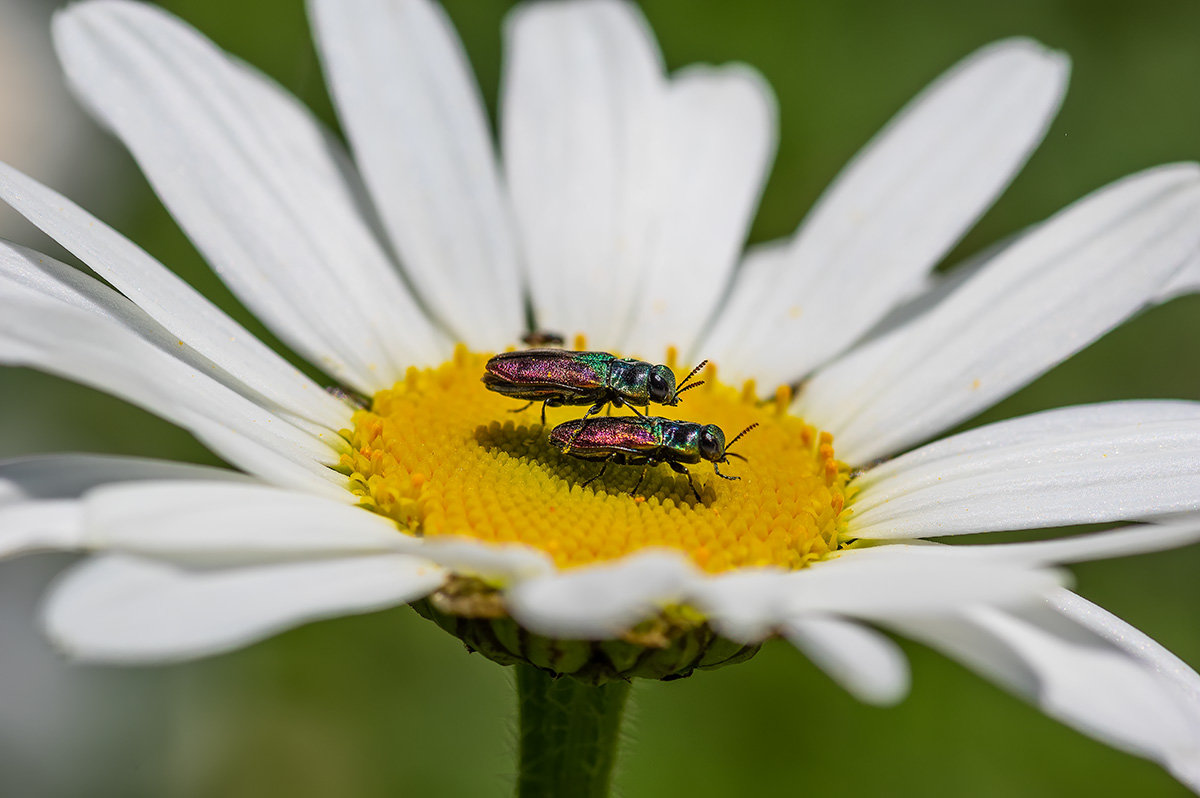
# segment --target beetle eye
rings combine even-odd
[[[661,404],[667,401],[671,396],[671,389],[667,387],[667,380],[662,379],[662,374],[650,374],[650,400]]]
[[[648,384],[649,392],[649,397],[653,402],[661,404],[667,403],[672,399],[674,394],[673,375],[671,380],[667,379],[658,367],[650,373]]]
[[[722,460],[724,456],[724,449],[723,445],[711,431],[706,430],[702,435],[700,441],[700,452],[702,457],[707,460],[715,462]]]

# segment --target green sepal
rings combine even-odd
[[[499,591],[477,580],[460,579],[450,590],[444,590],[411,604],[417,612],[459,639],[471,650],[503,665],[529,665],[546,672],[595,686],[637,678],[670,680],[687,677],[698,669],[709,669],[744,661],[759,651],[759,644],[747,645],[719,637],[698,613],[682,607],[669,608],[617,638],[602,640],[559,639],[536,634],[523,628],[504,612]]]

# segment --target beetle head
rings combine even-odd
[[[672,370],[663,365],[656,365],[651,368],[648,379],[648,396],[653,403],[672,405],[677,404],[675,378]]]
[[[705,459],[716,463],[725,461],[725,437],[723,431],[717,425],[709,424],[704,427],[701,433],[699,444],[700,455]]]

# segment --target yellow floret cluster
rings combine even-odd
[[[487,390],[480,380],[488,356],[459,349],[452,360],[435,369],[410,369],[403,381],[374,395],[370,409],[355,413],[353,429],[343,432],[355,448],[341,463],[364,507],[393,518],[415,535],[468,537],[493,542],[519,542],[547,551],[561,568],[614,560],[646,547],[667,547],[685,551],[698,566],[711,572],[754,566],[801,567],[836,550],[845,530],[848,468],[835,458],[831,438],[787,413],[789,394],[782,388],[773,402],[758,402],[750,385],[741,390],[720,384],[712,367],[704,373],[705,385],[682,396],[678,407],[651,406],[650,414],[720,425],[728,440],[753,422],[760,424],[732,448],[748,460],[731,459],[721,471],[741,478],[736,482],[718,478],[709,462],[689,466],[702,501],[697,501],[684,477],[661,464],[650,469],[635,495],[630,494],[643,468],[611,465],[602,477],[581,488],[602,466],[561,453],[549,443],[548,432],[555,424],[584,415],[585,407],[549,408],[546,429],[540,423],[540,404],[515,414],[522,403]]]

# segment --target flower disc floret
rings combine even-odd
[[[699,567],[712,573],[759,565],[798,569],[835,551],[844,537],[849,469],[835,458],[831,437],[787,412],[790,394],[783,388],[771,402],[758,401],[750,384],[740,390],[720,383],[712,366],[705,371],[706,385],[688,393],[678,407],[653,406],[651,412],[668,418],[718,424],[730,439],[751,423],[760,425],[734,447],[746,460],[730,459],[722,471],[740,477],[736,482],[719,479],[708,461],[688,466],[702,501],[697,501],[685,477],[662,465],[651,467],[632,496],[643,467],[610,465],[602,477],[582,486],[599,472],[602,464],[565,454],[550,444],[549,427],[583,415],[583,407],[547,408],[547,428],[541,426],[538,404],[520,413],[516,401],[488,391],[479,381],[488,356],[459,349],[451,360],[434,369],[410,369],[404,380],[372,397],[371,406],[354,414],[354,428],[344,432],[354,448],[341,462],[362,505],[396,520],[411,533],[427,537],[458,536],[498,543],[522,543],[547,552],[561,569],[615,560],[645,548],[663,547],[684,551]],[[671,352],[667,364],[678,371]],[[613,414],[632,414],[622,407]]]

